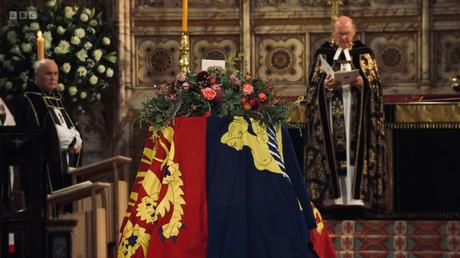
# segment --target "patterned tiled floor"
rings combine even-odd
[[[339,258],[377,258],[381,257],[388,258],[392,257],[397,258],[460,258],[460,221],[436,220],[437,221],[415,220],[346,220],[342,221],[334,220],[327,220],[326,222]]]

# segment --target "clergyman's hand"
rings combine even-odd
[[[329,90],[332,90],[340,88],[341,84],[341,82],[337,80],[336,80],[331,76],[333,75],[327,75],[324,82],[325,87]]]
[[[355,80],[351,82],[351,84],[360,88],[361,88],[365,85],[364,84],[362,76],[358,75]]]

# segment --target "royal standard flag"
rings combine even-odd
[[[133,186],[128,210],[121,229],[122,236],[119,244],[118,257],[191,258],[302,258],[313,257],[309,248],[309,233],[316,225],[309,199],[287,131],[277,127],[267,126],[246,117],[196,117],[175,119],[173,126],[164,129],[159,133],[150,132],[146,144],[136,180]]]

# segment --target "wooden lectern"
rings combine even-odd
[[[110,212],[112,229],[111,228],[112,235],[109,240],[116,245],[118,242],[119,230],[123,217],[121,214],[125,214],[127,207],[128,194],[129,176],[129,171],[128,167],[132,159],[124,156],[116,156],[82,167],[74,169],[69,172],[72,176],[72,180],[74,184],[78,181],[84,180],[99,181],[107,181],[111,183],[111,198],[113,206]]]
[[[47,133],[40,129],[26,129],[11,126],[13,127],[0,127],[0,180],[1,184],[0,219],[0,257],[8,257],[8,233],[16,233],[24,236],[24,245],[19,251],[24,252],[22,255],[26,257],[47,257],[45,248],[46,240],[46,231],[45,227],[46,213],[46,167],[45,156],[47,137]],[[9,166],[16,166],[23,170],[23,174],[25,178],[20,179],[26,194],[26,209],[21,212],[12,209],[9,204],[11,190],[9,175]]]

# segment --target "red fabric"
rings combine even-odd
[[[174,121],[174,135],[171,142],[167,140],[167,135],[161,135],[160,139],[153,140],[152,132],[149,133],[145,146],[143,157],[140,163],[138,175],[132,189],[135,194],[130,196],[130,204],[128,208],[128,216],[124,220],[120,231],[122,235],[118,252],[121,257],[175,258],[183,257],[192,258],[206,258],[208,228],[207,227],[206,176],[206,117],[195,117],[183,119],[179,118]],[[144,188],[155,180],[148,180],[147,174],[153,172],[161,183],[161,188],[157,202],[147,208],[154,207],[156,211],[162,210],[159,206],[161,201],[168,197],[167,193],[174,192],[174,196],[171,200],[169,209],[165,209],[164,216],[159,216],[154,223],[148,223],[139,216],[138,210],[142,205],[143,198],[153,191],[154,187],[149,190]],[[173,160],[180,173],[174,176],[167,164],[161,170],[163,160],[166,160],[173,155]],[[163,232],[162,227],[168,224],[173,225],[179,225],[178,234],[171,237],[164,237],[174,230]],[[155,148],[155,155],[150,164],[142,161],[151,159],[147,154]],[[170,180],[176,180],[175,187],[172,191]],[[142,241],[146,236],[143,229],[150,237],[149,241]],[[171,220],[178,217],[178,220]]]
[[[310,240],[314,247],[315,252],[317,253],[320,258],[337,258],[336,253],[332,242],[327,228],[318,209],[317,209],[312,202],[312,207],[315,218],[316,218],[317,228],[310,231]]]

